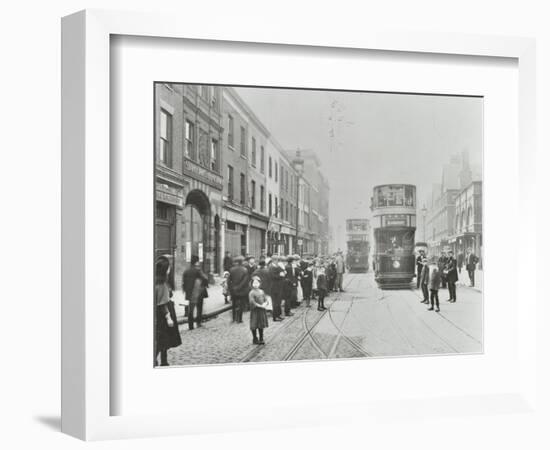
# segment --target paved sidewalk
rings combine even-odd
[[[204,299],[203,312],[203,316],[207,317],[219,314],[231,308],[231,304],[225,304],[223,294],[221,283],[223,279],[220,277],[215,277],[215,281],[214,284],[210,284],[208,290],[209,298]],[[185,295],[181,289],[175,291],[172,299],[175,304],[176,315],[178,319],[178,323],[186,323],[187,319],[184,315],[187,302],[185,299]]]
[[[479,269],[475,271],[475,286],[471,288],[480,292],[483,292],[483,271]],[[468,272],[463,268],[461,273],[459,273],[459,280],[457,284],[460,286],[470,287],[470,282]]]

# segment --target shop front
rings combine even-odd
[[[247,215],[241,212],[232,210],[226,208],[225,212],[224,249],[224,253],[229,252],[230,256],[234,257],[239,255],[244,256],[248,253],[248,249],[249,219]]]
[[[181,223],[181,218],[184,202],[184,191],[182,186],[169,183],[164,180],[158,179],[156,184],[155,195],[156,199],[155,206],[155,225],[154,238],[155,258],[162,256],[167,256],[171,261],[175,261],[178,245],[178,224]],[[173,278],[172,282],[176,281]]]
[[[249,241],[249,245],[248,254],[258,259],[260,258],[260,256],[266,252],[266,239],[267,227],[268,223],[266,219],[260,216],[256,217],[254,215],[250,217]]]

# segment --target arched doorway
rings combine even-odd
[[[182,240],[185,250],[185,261],[187,266],[190,262],[192,255],[198,256],[202,267],[205,272],[210,272],[210,268],[208,251],[209,247],[210,220],[211,212],[209,200],[205,193],[196,189],[189,192],[187,196],[182,216]]]

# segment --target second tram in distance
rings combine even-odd
[[[376,281],[381,288],[394,288],[409,287],[412,280],[415,275],[415,256],[414,252],[415,244],[416,216],[416,186],[407,184],[388,184],[374,187],[371,201],[372,219],[372,225],[374,233],[374,259],[373,263]]]
[[[346,219],[346,235],[347,251],[346,264],[350,272],[367,272],[369,264],[368,259],[370,247],[369,242],[370,227],[368,219]]]

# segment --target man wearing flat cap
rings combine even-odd
[[[269,269],[270,284],[269,288],[270,290],[269,294],[272,298],[273,314],[273,321],[279,321],[283,320],[282,315],[281,304],[285,279],[285,270],[279,266],[279,255],[273,255],[271,261]]]
[[[233,259],[234,265],[229,272],[228,287],[231,295],[233,316],[233,321],[237,323],[242,323],[242,315],[248,301],[249,287],[250,276],[248,270],[243,265],[244,258],[242,256],[238,256]]]

